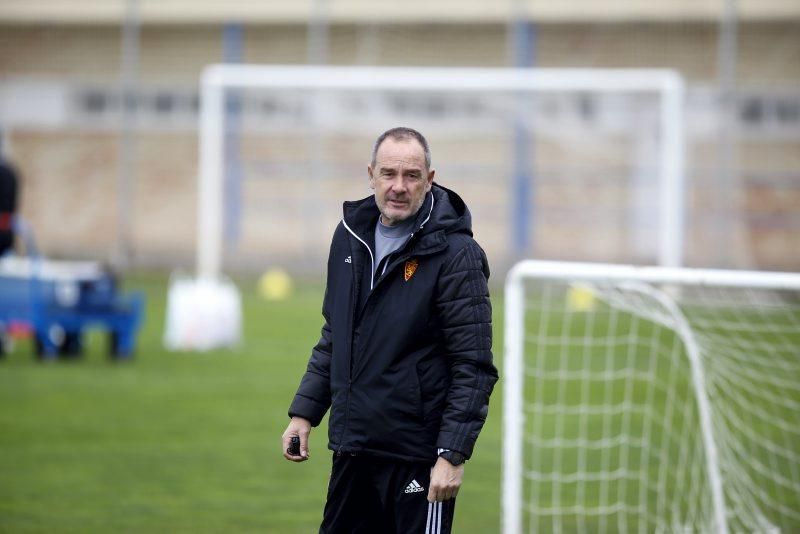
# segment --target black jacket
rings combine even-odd
[[[379,212],[373,196],[344,204],[344,218],[335,230],[329,255],[326,291],[323,306],[325,322],[288,415],[304,417],[317,426],[330,406],[329,449],[405,460],[433,462],[438,447],[458,451],[469,457],[487,414],[489,397],[498,376],[492,362],[491,308],[487,285],[489,270],[484,252],[472,238],[470,213],[460,196],[434,183],[416,217],[413,235],[403,248],[390,255],[373,279],[374,230]]]

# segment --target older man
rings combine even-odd
[[[330,407],[329,447],[335,453],[321,533],[450,533],[456,496],[463,480],[464,462],[470,457],[488,411],[488,400],[498,376],[491,354],[491,308],[487,285],[489,271],[485,254],[472,237],[470,212],[459,195],[433,182],[429,145],[421,133],[409,128],[393,128],[378,137],[367,172],[374,195],[344,204],[344,215],[333,236],[328,262],[327,285],[323,306],[325,323],[288,414],[292,418],[283,436],[284,456],[295,463],[309,459],[309,434]],[[299,439],[299,450],[292,448],[292,438]]]

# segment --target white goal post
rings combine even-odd
[[[800,527],[800,274],[713,270],[536,261],[515,264],[506,278],[505,297],[502,529],[505,534],[542,531],[559,532],[792,532]]]
[[[489,92],[506,92],[511,95],[539,91],[655,94],[658,98],[658,150],[655,163],[658,186],[658,262],[663,265],[677,266],[682,262],[684,226],[684,81],[676,71],[656,69],[524,69],[488,68],[339,67],[220,64],[208,66],[202,74],[201,83],[197,249],[197,274],[202,278],[214,278],[220,274],[223,254],[223,191],[225,118],[226,114],[225,95],[228,90],[262,89],[299,91],[310,90],[411,92],[415,91],[481,94]]]

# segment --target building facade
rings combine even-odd
[[[508,2],[368,2],[360,0],[301,2],[139,2],[140,34],[127,124],[122,104],[124,4],[70,0],[36,3],[9,0],[0,4],[0,124],[3,152],[19,169],[23,178],[21,213],[32,224],[43,252],[54,256],[109,259],[125,240],[135,266],[192,265],[196,243],[198,79],[206,64],[227,61],[258,64],[477,67],[667,68],[677,70],[687,81],[687,230],[685,256],[688,265],[796,270],[800,265],[800,4],[791,0],[738,1],[733,61],[718,54],[723,9],[719,2]],[[639,252],[618,226],[636,226],[637,220],[604,217],[631,200],[624,186],[591,175],[597,160],[617,167],[648,160],[650,148],[634,157],[625,152],[640,150],[630,145],[607,150],[574,132],[597,127],[615,104],[589,94],[541,103],[542,107],[562,106],[579,120],[568,133],[549,132],[528,140],[533,171],[531,236],[522,249],[512,249],[509,184],[495,176],[507,169],[512,135],[482,142],[480,131],[434,144],[449,171],[470,175],[456,183],[477,215],[476,231],[491,255],[507,262],[519,256],[559,259],[653,262],[652,254]],[[283,136],[248,125],[259,112],[267,122],[289,98],[240,110],[242,135],[235,137],[244,179],[231,194],[230,206],[243,216],[229,225],[236,244],[232,268],[260,268],[281,255],[291,267],[317,269],[341,200],[366,194],[365,168],[371,138],[383,129],[339,136],[327,132],[321,153],[306,150],[320,132],[285,131]],[[426,111],[429,121],[458,125],[467,108],[448,104]],[[568,166],[555,156],[569,144],[554,144],[553,139],[580,144],[593,159]],[[310,219],[327,205],[324,232]],[[301,228],[303,239],[287,239],[281,227]],[[601,203],[607,210],[587,219],[578,215]],[[459,164],[465,145],[476,165]],[[332,180],[329,161],[335,161],[337,178]],[[571,175],[586,175],[584,182],[571,181]]]

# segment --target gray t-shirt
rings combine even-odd
[[[388,226],[384,225],[378,216],[375,232],[375,274],[379,276],[386,267],[380,264],[385,257],[401,248],[409,238],[415,221],[413,217],[393,226]],[[378,271],[380,267],[381,272]]]

